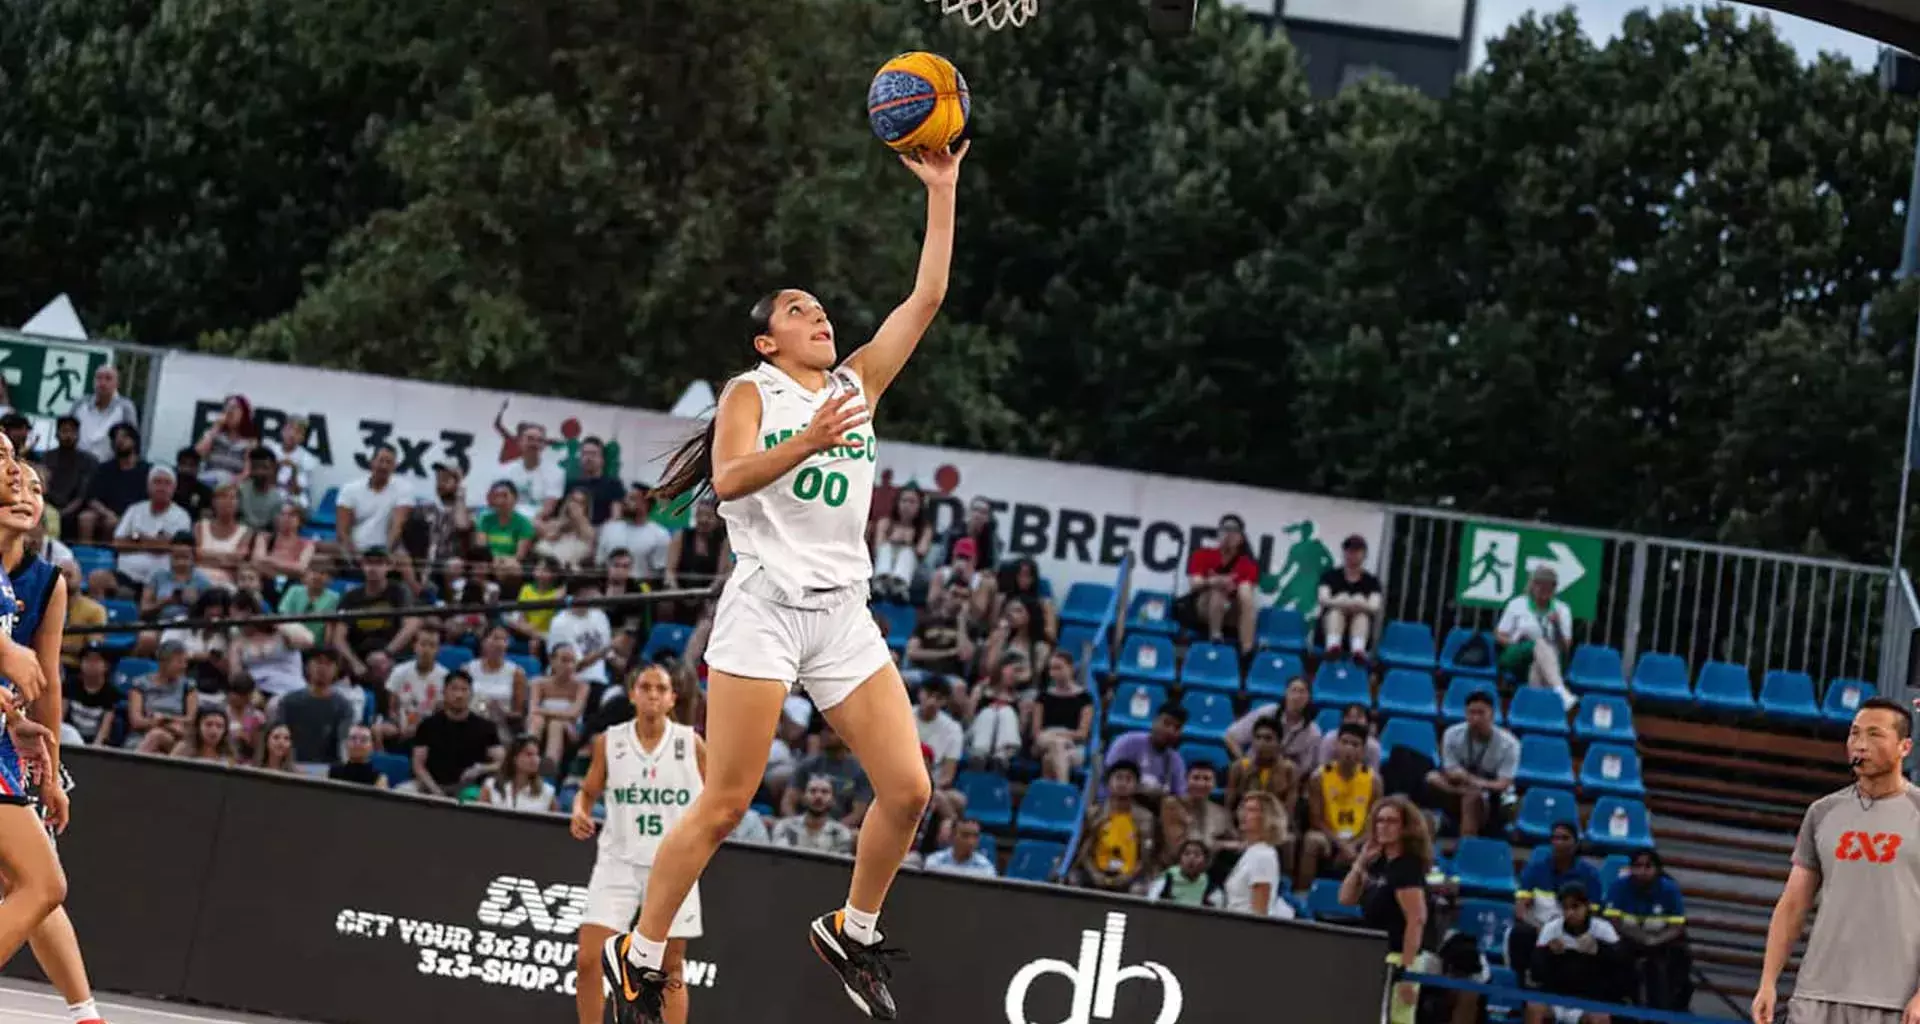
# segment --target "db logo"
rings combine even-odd
[[[1888,863],[1893,861],[1902,843],[1902,836],[1894,833],[1871,833],[1859,831],[1846,831],[1840,835],[1834,854],[1836,861],[1867,861],[1873,863]]]
[[[1153,1024],[1177,1024],[1184,1004],[1181,983],[1164,965],[1150,961],[1134,966],[1120,966],[1127,919],[1123,913],[1106,914],[1105,933],[1093,930],[1083,930],[1077,964],[1049,957],[1029,962],[1016,971],[1004,995],[1007,1024],[1031,1024],[1026,1009],[1030,986],[1041,976],[1051,974],[1067,978],[1073,985],[1070,1014],[1056,1024],[1089,1024],[1094,1020],[1110,1020],[1114,1018],[1116,990],[1123,981],[1156,981],[1162,989],[1160,1008]]]
[[[571,934],[577,930],[586,904],[586,891],[583,887],[561,883],[542,887],[533,880],[511,876],[499,876],[488,885],[485,896],[476,913],[478,920],[486,927],[508,929],[528,927],[545,934]]]

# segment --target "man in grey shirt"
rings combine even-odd
[[[302,764],[328,765],[342,760],[344,744],[355,721],[352,701],[335,687],[339,666],[335,652],[324,648],[307,651],[305,667],[309,687],[285,694],[273,706],[269,719],[269,728],[281,724],[287,725],[292,735],[295,761]]]
[[[1510,732],[1494,723],[1494,698],[1482,689],[1469,694],[1465,702],[1466,721],[1449,727],[1442,736],[1440,767],[1426,776],[1428,786],[1459,825],[1461,836],[1479,835],[1503,797],[1512,790],[1520,755],[1520,741]]]
[[[1900,767],[1912,749],[1912,716],[1904,706],[1881,697],[1864,701],[1854,718],[1846,745],[1855,785],[1817,800],[1806,813],[1793,851],[1791,873],[1770,922],[1762,976],[1751,1008],[1755,1024],[1774,1024],[1778,979],[1817,893],[1821,905],[1788,1007],[1789,1024],[1900,1024],[1920,1019],[1920,865],[1920,793],[1903,778]]]

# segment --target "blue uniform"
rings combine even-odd
[[[29,553],[10,575],[10,583],[15,596],[17,609],[10,635],[16,642],[30,647],[35,646],[37,633],[41,627],[60,573],[53,563]],[[63,764],[61,778],[63,789],[70,791],[74,785]],[[38,787],[28,778],[28,796],[38,804]]]
[[[25,805],[30,803],[30,791],[18,751],[9,732],[0,728],[0,804]],[[21,618],[22,606],[16,595],[12,579],[8,574],[0,572],[0,629],[4,629],[9,636],[16,636],[17,625]],[[12,682],[0,682],[11,688]],[[37,610],[34,614],[37,623],[39,614]]]

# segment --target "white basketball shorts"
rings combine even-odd
[[[587,900],[581,923],[601,926],[618,934],[631,929],[642,906],[650,869],[647,865],[630,864],[613,857],[597,857],[587,887]],[[668,935],[669,940],[699,938],[703,933],[699,888],[697,881],[677,913]]]
[[[822,711],[836,707],[863,682],[892,662],[892,656],[864,598],[864,588],[849,587],[843,598],[814,607],[797,607],[770,599],[736,573],[722,589],[705,658],[711,668],[739,677],[798,683]]]

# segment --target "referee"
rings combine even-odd
[[[1752,1006],[1753,1024],[1775,1024],[1777,982],[1817,893],[1822,903],[1787,1007],[1788,1024],[1920,1024],[1920,790],[1907,784],[1901,766],[1912,749],[1912,713],[1894,701],[1875,697],[1862,703],[1852,722],[1846,746],[1854,785],[1815,801],[1807,811],[1795,842],[1790,875],[1770,921],[1762,976]]]

